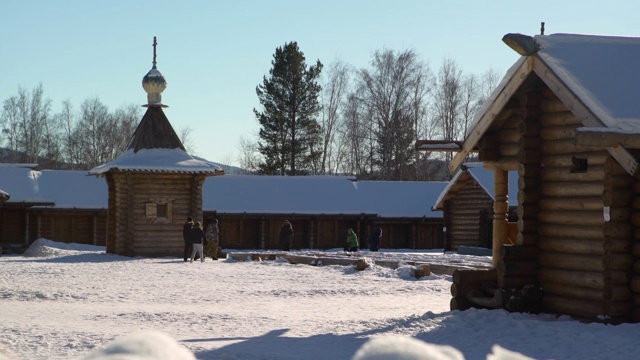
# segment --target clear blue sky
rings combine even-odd
[[[571,33],[640,36],[640,2],[612,0],[606,1],[509,1],[347,0],[309,1],[303,0],[221,1],[191,1],[161,0],[113,1],[61,0],[57,1],[3,0],[0,9],[0,101],[16,94],[19,86],[31,89],[42,82],[46,96],[52,100],[54,112],[66,98],[78,109],[85,99],[96,96],[113,111],[123,104],[145,104],[147,99],[140,82],[152,65],[152,42],[155,35],[158,39],[158,68],[167,80],[168,86],[163,95],[163,103],[169,105],[165,112],[176,131],[190,126],[196,154],[212,161],[234,164],[238,156],[239,137],[255,138],[259,126],[251,110],[259,105],[255,89],[269,70],[275,48],[291,41],[297,41],[309,64],[318,59],[327,66],[337,58],[358,68],[367,66],[373,51],[384,48],[396,50],[414,49],[437,72],[445,56],[454,59],[465,73],[481,74],[492,67],[502,74],[518,59],[518,55],[501,42],[502,35],[512,32],[533,35],[539,34],[541,21],[546,22],[545,33]]]

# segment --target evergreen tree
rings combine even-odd
[[[254,109],[255,115],[261,126],[259,133],[259,151],[264,158],[259,167],[263,174],[294,175],[304,173],[314,173],[317,169],[322,149],[321,140],[321,128],[316,118],[320,109],[318,98],[321,88],[317,81],[323,66],[318,59],[315,65],[307,67],[304,55],[300,50],[296,42],[291,42],[275,50],[268,79],[265,75],[262,84],[257,86],[256,92],[263,109],[262,113]]]

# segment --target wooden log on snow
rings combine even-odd
[[[455,269],[452,274],[452,282],[456,284],[480,284],[497,280],[497,273],[495,269],[491,269],[481,270],[475,269],[471,270],[471,269],[464,270],[460,269]]]
[[[501,290],[496,290],[493,296],[489,297],[483,291],[479,289],[475,289],[468,292],[465,296],[465,298],[469,303],[478,305],[484,307],[495,309],[502,308],[503,304],[503,299]]]
[[[450,301],[450,309],[451,311],[455,310],[459,310],[462,311],[467,310],[473,307],[464,297],[458,297],[456,298],[452,298]]]
[[[431,268],[429,264],[415,264],[414,276],[419,279],[419,278],[431,275]]]

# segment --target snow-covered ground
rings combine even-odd
[[[103,247],[59,243],[40,239],[23,255],[0,255],[0,359],[228,359],[416,359],[421,358],[512,359],[520,354],[538,359],[636,359],[640,324],[605,325],[580,323],[567,317],[513,313],[500,310],[449,311],[451,276],[435,274],[418,279],[411,277],[410,265],[392,269],[374,265],[361,272],[347,266],[322,266],[292,265],[284,261],[239,261],[227,260],[186,263],[178,258],[132,258],[106,254]],[[457,262],[477,265],[490,263],[489,257],[450,254],[384,250],[379,253],[361,252],[366,258],[406,259],[430,262]],[[138,355],[126,357],[121,353],[128,351]]]

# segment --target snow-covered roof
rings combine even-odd
[[[0,173],[0,184],[12,197],[5,203],[26,203],[38,206],[52,206],[56,208],[107,209],[108,205],[108,191],[106,182],[102,179],[94,176],[87,176],[86,171],[57,170],[48,170],[38,171],[20,167],[5,167]]]
[[[221,213],[242,214],[280,214],[375,215],[383,217],[432,218],[442,218],[441,212],[431,211],[431,205],[446,186],[446,182],[356,181],[353,177],[317,176],[270,176],[224,175],[206,178],[203,188],[203,210]],[[108,188],[105,180],[100,177],[87,175],[87,171],[53,170],[36,171],[28,168],[8,167],[0,171],[0,186],[12,196],[6,203],[26,203],[57,208],[108,209]]]
[[[554,83],[553,92],[562,92],[562,97],[570,98],[571,104],[566,104],[573,112],[579,112],[578,119],[591,129],[601,126],[629,134],[640,134],[640,72],[637,68],[640,57],[640,38],[630,37],[572,34],[537,35],[533,38],[538,49],[535,54],[520,57],[509,70],[478,113],[468,131],[462,146],[462,151],[458,153],[450,164],[450,170],[456,170],[487,130],[496,116],[506,104],[506,100],[513,96],[530,73],[535,72],[543,81]]]
[[[89,174],[98,175],[105,173],[111,170],[130,171],[161,172],[195,173],[212,174],[218,174],[223,172],[222,168],[216,164],[203,159],[199,159],[192,156],[182,149],[176,148],[174,149],[142,149],[137,152],[131,149],[127,150],[118,158],[108,163],[95,167],[89,171]]]
[[[572,34],[554,34],[547,36],[539,35],[534,38],[540,48],[537,55],[596,116],[606,127],[615,128],[631,133],[640,133],[640,71],[638,71],[638,62],[640,58],[640,38],[632,37],[586,35]]]
[[[493,200],[495,200],[494,182],[494,172],[485,169],[482,163],[478,162],[474,162],[472,163],[465,163],[455,174],[446,187],[439,195],[433,206],[433,209],[442,210],[444,201],[451,189],[458,181],[462,174],[468,173],[491,198]],[[517,198],[518,190],[518,174],[514,171],[508,171],[508,200],[509,206],[517,206],[518,202]]]
[[[208,178],[203,187],[203,210],[237,214],[245,213],[258,214],[352,214],[365,214],[385,217],[440,218],[442,214],[431,210],[430,206],[445,186],[447,182],[405,182],[383,181],[357,181],[349,177],[317,176],[273,176],[226,175]]]

